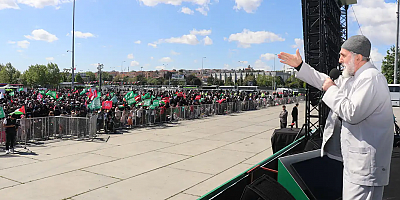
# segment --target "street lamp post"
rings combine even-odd
[[[202,83],[204,78],[203,75],[204,75],[203,68],[203,59],[207,57],[202,57]]]
[[[163,69],[166,69],[168,65],[169,64],[164,64],[162,65],[166,68]],[[169,77],[169,87],[170,85],[170,81],[171,79],[169,75],[168,79]]]
[[[72,56],[72,82],[71,87],[73,91],[74,87],[75,77],[74,70],[74,41],[75,37],[74,39],[75,31],[74,32],[75,28],[74,24],[75,20],[75,0],[73,2],[73,19],[72,36],[72,52],[71,50]]]
[[[99,77],[99,81],[100,93],[102,90],[102,71],[101,71],[104,65],[99,63],[98,64],[98,69]]]
[[[123,75],[123,63],[127,61],[122,61],[121,66],[121,72]]]
[[[274,68],[273,81],[273,89],[275,92],[275,78],[276,74],[275,67],[275,58],[277,55],[278,54],[274,54]]]

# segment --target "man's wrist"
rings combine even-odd
[[[301,67],[303,63],[303,61],[300,63],[301,64],[294,68],[298,71],[300,71]]]

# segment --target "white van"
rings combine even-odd
[[[390,92],[390,94],[391,98],[392,106],[400,106],[400,84],[388,84]]]

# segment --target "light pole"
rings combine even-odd
[[[203,71],[203,59],[207,57],[202,57],[202,83],[204,78],[203,76],[204,72]]]
[[[398,59],[398,51],[399,35],[399,13],[400,5],[400,1],[398,0],[397,2],[398,6],[397,11],[397,23],[396,38],[395,55],[394,72],[394,84],[397,84],[397,75]]]
[[[169,64],[164,64],[162,65],[166,68],[163,69],[166,69],[168,65]],[[172,78],[168,77],[169,79],[169,87],[170,85],[170,79]]]
[[[276,74],[275,67],[275,58],[277,55],[278,54],[274,54],[274,68],[273,81],[273,89],[275,92],[275,78]]]
[[[75,28],[74,24],[75,20],[75,0],[73,2],[73,19],[72,36],[72,52],[71,50],[72,56],[72,82],[71,87],[73,91],[74,87],[75,77],[74,70],[74,41],[75,37],[74,39],[75,31],[74,32]]]
[[[101,71],[104,65],[99,63],[98,62],[98,67],[99,79],[100,93],[102,90],[102,71]]]
[[[121,72],[123,75],[123,63],[127,61],[122,61],[121,66]]]

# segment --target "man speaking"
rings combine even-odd
[[[382,199],[384,186],[389,184],[390,166],[394,134],[393,113],[389,91],[386,79],[369,60],[371,45],[370,41],[363,35],[354,35],[344,42],[341,48],[339,62],[344,67],[343,75],[333,82],[326,74],[318,72],[308,64],[303,62],[298,49],[295,55],[281,52],[278,56],[281,60],[280,62],[295,67],[298,72],[296,77],[317,88],[326,91],[322,99],[331,110],[328,116],[324,130],[321,156],[326,155],[331,158],[343,161],[344,168],[343,175],[343,200],[375,200]]]

